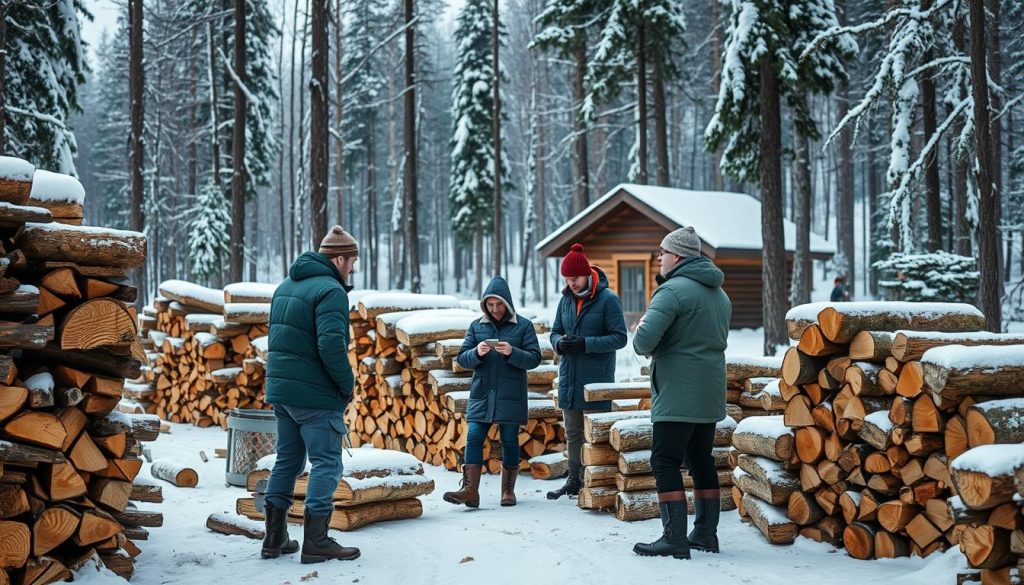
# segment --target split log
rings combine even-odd
[[[969,447],[973,447],[981,445],[1019,443],[1024,441],[1024,398],[1012,398],[977,403],[968,409],[965,419]]]
[[[754,455],[758,455],[779,461],[788,461],[792,456],[794,451],[795,435],[793,430],[783,425],[783,416],[767,416],[747,418],[740,422],[733,434],[733,445],[742,452]]]
[[[374,477],[362,479],[342,477],[335,491],[335,504],[347,507],[386,501],[394,501],[418,497],[431,493],[434,488],[434,481],[421,475],[405,475],[401,476],[378,478]]]
[[[616,503],[617,489],[613,486],[609,487],[603,485],[602,487],[586,488],[581,489],[578,496],[578,504],[581,509],[609,509],[615,507]]]
[[[552,454],[541,455],[530,459],[531,474],[534,479],[547,480],[556,479],[567,476],[568,470],[568,460],[562,452],[550,453]]]
[[[760,377],[779,377],[781,372],[782,360],[776,357],[744,356],[726,356],[726,367],[727,385],[732,386],[742,386],[743,381],[749,378]]]
[[[230,516],[226,514],[214,513],[207,518],[206,527],[212,531],[227,535],[240,535],[250,539],[261,540],[265,537],[265,533],[263,525],[252,520],[235,516]]]
[[[1024,384],[1024,346],[968,346],[955,345],[929,349],[921,360],[925,382],[934,395],[949,399],[958,399],[970,394],[982,394],[990,396],[1012,396],[1019,395]]]
[[[960,545],[969,564],[972,568],[987,569],[995,569],[1010,566],[1016,563],[1017,558],[1010,549],[1010,531],[987,525],[979,525],[975,526],[966,526],[960,536]]]
[[[169,459],[161,459],[153,462],[150,469],[150,473],[154,478],[163,480],[173,484],[177,487],[195,487],[198,483],[198,475],[196,471]]]
[[[794,474],[784,471],[780,464],[772,465],[769,459],[740,455],[740,466],[733,471],[733,483],[746,493],[750,493],[767,502],[774,505],[782,505],[787,503],[791,494],[800,490],[800,481]]]
[[[607,443],[610,439],[612,425],[617,422],[624,420],[650,418],[650,410],[644,411],[633,411],[602,413],[584,414],[584,436],[587,443],[596,444]]]
[[[650,398],[651,394],[649,381],[638,382],[598,383],[588,384],[584,386],[584,400],[591,402],[610,400],[640,398]]]
[[[138,268],[144,263],[146,255],[146,237],[136,232],[80,226],[71,226],[55,223],[44,224],[34,223],[27,223],[18,233],[15,238],[17,246],[33,259],[64,261],[93,266],[105,266],[121,268]]]
[[[834,304],[823,309],[818,315],[818,323],[826,337],[835,343],[848,343],[859,331],[895,331],[902,330],[953,332],[979,331],[985,328],[984,315],[974,306],[962,303],[881,302],[859,302]]]
[[[59,505],[46,508],[36,520],[32,530],[33,534],[33,542],[32,555],[38,557],[46,554],[72,537],[78,529],[81,519],[81,515],[70,507]]]
[[[886,358],[891,356],[892,345],[895,334],[890,332],[861,331],[855,335],[850,344],[849,354],[850,360],[870,362],[884,362]]]
[[[791,494],[787,504],[787,517],[799,525],[804,526],[815,524],[825,517],[825,513],[812,496],[804,492],[799,491],[795,491]]]
[[[848,553],[853,557],[860,560],[872,559],[875,555],[874,548],[876,529],[868,524],[861,522],[855,522],[848,525],[843,533],[843,543]]]
[[[806,355],[814,357],[829,356],[847,352],[844,345],[834,343],[826,338],[825,338],[817,324],[811,324],[801,334],[797,348]]]
[[[796,385],[805,384],[816,380],[820,370],[828,363],[828,357],[816,357],[805,354],[796,347],[792,347],[784,354],[781,377],[788,385]]]
[[[26,524],[14,521],[0,521],[0,560],[0,569],[13,569],[25,565],[31,551],[31,532]]]
[[[898,331],[894,338],[892,346],[892,356],[902,362],[907,362],[921,359],[925,353],[932,348],[951,345],[973,346],[980,345],[996,346],[1005,345],[1017,345],[1024,344],[1024,335],[1013,333],[992,333],[984,331],[978,331],[963,333],[946,333],[927,331],[920,332],[914,331]]]
[[[754,524],[771,544],[792,544],[797,534],[797,525],[788,519],[784,509],[769,504],[749,494],[744,494],[742,500],[743,507]]]
[[[956,458],[951,465],[952,479],[957,489],[957,493],[968,508],[975,510],[990,509],[1001,504],[1011,501],[1016,492],[1015,483],[1015,474],[1021,466],[1020,462],[1024,460],[1024,445],[985,445],[974,448]]]

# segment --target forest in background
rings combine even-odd
[[[862,299],[888,292],[889,275],[927,267],[938,283],[965,272],[976,276],[949,294],[966,289],[998,326],[1020,316],[1024,241],[1024,1],[1018,0],[723,0],[543,0],[467,1],[451,11],[442,0],[124,0],[118,27],[105,35],[90,60],[79,33],[90,7],[84,0],[0,0],[4,18],[3,150],[48,169],[77,174],[87,189],[87,223],[147,231],[151,253],[140,285],[151,292],[161,280],[178,277],[211,284],[282,278],[292,258],[316,244],[327,225],[340,222],[358,238],[365,252],[356,283],[360,287],[472,293],[490,273],[523,274],[522,293],[532,301],[549,301],[558,290],[554,263],[537,262],[534,244],[620,182],[745,192],[762,200],[766,217],[792,219],[804,235],[813,231],[837,243],[838,256],[818,273],[847,276]],[[784,337],[780,320],[788,305],[808,300],[813,276],[804,238],[799,238],[793,282],[780,277],[781,242],[766,229],[766,346]],[[494,76],[495,30],[500,76]],[[974,83],[979,65],[989,83]]]

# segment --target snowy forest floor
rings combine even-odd
[[[955,573],[965,562],[957,549],[925,559],[913,558],[860,562],[829,546],[802,539],[787,547],[770,546],[753,526],[740,523],[736,511],[723,513],[719,533],[724,551],[718,555],[695,553],[692,561],[642,558],[631,553],[634,542],[654,540],[661,533],[658,519],[625,524],[609,514],[581,511],[574,500],[547,501],[543,493],[560,485],[560,481],[537,481],[523,473],[516,488],[520,503],[514,508],[500,508],[498,477],[485,477],[481,484],[482,508],[474,511],[444,503],[441,493],[457,488],[459,474],[426,465],[426,474],[436,481],[435,492],[423,498],[424,516],[414,520],[378,524],[350,533],[331,532],[342,544],[361,547],[362,555],[357,561],[302,565],[296,555],[275,560],[259,559],[259,541],[213,533],[204,527],[207,516],[215,512],[234,514],[236,498],[248,495],[243,488],[225,487],[223,458],[202,463],[198,451],[210,452],[226,445],[226,434],[218,428],[202,429],[178,424],[150,445],[154,457],[171,457],[199,471],[199,487],[185,490],[163,483],[165,501],[161,504],[140,504],[140,508],[162,511],[165,525],[150,530],[150,539],[139,543],[142,551],[132,583],[139,585],[202,583],[359,583],[363,584],[512,583],[604,584],[675,583],[683,576],[695,583],[820,584],[824,576],[830,585],[861,583],[918,583],[932,585],[955,583]],[[88,584],[124,582],[110,573],[81,575]],[[301,540],[301,526],[290,527],[291,537]]]

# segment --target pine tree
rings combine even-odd
[[[763,284],[763,313],[765,329],[765,354],[770,355],[788,342],[783,320],[787,307],[782,209],[781,158],[781,103],[784,98],[795,126],[803,135],[813,139],[818,133],[806,99],[811,92],[827,93],[847,80],[843,60],[855,54],[856,46],[848,35],[842,35],[809,50],[812,39],[838,25],[832,0],[816,0],[793,4],[779,0],[731,0],[729,22],[723,54],[722,78],[716,111],[706,130],[705,137],[709,150],[724,149],[721,165],[723,171],[742,181],[759,180],[762,200]]]
[[[631,154],[632,167],[629,178],[647,182],[647,100],[648,84],[657,81],[661,84],[678,76],[675,59],[685,47],[683,42],[686,26],[682,3],[677,0],[613,0],[601,22],[596,51],[588,66],[586,79],[587,93],[581,108],[581,114],[590,124],[595,121],[599,106],[616,98],[624,87],[635,81],[637,87],[636,142]],[[648,78],[647,67],[651,68],[659,74]],[[661,107],[664,115],[664,88],[662,84]]]
[[[84,45],[80,36],[79,16],[91,18],[82,0],[53,0],[48,2],[18,2],[8,8],[6,16],[6,69],[4,73],[4,94],[0,104],[5,121],[4,150],[12,155],[27,159],[38,167],[70,174],[76,173],[73,157],[77,148],[72,130],[67,124],[70,114],[79,108],[78,86],[84,83],[87,70]]]
[[[199,278],[208,278],[218,273],[222,269],[223,259],[229,252],[229,232],[231,223],[230,204],[228,199],[211,178],[201,189],[190,212],[191,220],[189,224],[189,254],[192,274]]]
[[[98,130],[96,142],[91,145],[96,166],[99,189],[95,196],[103,201],[103,225],[128,230],[130,221],[128,214],[128,188],[127,141],[129,126],[126,114],[128,110],[127,39],[127,23],[122,13],[113,35],[103,40],[98,48],[97,54],[99,58],[91,83],[95,85],[98,96],[92,116]]]
[[[493,96],[492,84],[494,77],[491,58],[491,21],[489,4],[477,2],[467,2],[459,13],[455,33],[457,53],[452,94],[453,133],[451,143],[451,173],[449,191],[453,232],[460,243],[468,243],[478,230],[489,234],[491,227],[494,162],[492,142]],[[503,168],[503,188],[512,189],[507,168]]]

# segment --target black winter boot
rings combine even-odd
[[[687,509],[685,498],[685,492],[670,492],[665,494],[659,494],[659,507],[664,530],[662,537],[651,543],[639,543],[634,546],[634,553],[643,556],[671,556],[678,559],[690,559],[690,550],[689,543],[686,537]],[[682,499],[675,499],[675,494],[682,494]],[[673,498],[665,502],[666,496]]]
[[[265,537],[262,544],[261,554],[262,558],[277,558],[282,554],[292,554],[298,551],[299,546],[297,541],[289,539],[287,527],[287,509],[280,509],[273,507],[268,502],[265,506]]]
[[[695,496],[694,504],[695,514],[694,528],[687,537],[691,548],[704,552],[719,553],[719,543],[717,537],[717,530],[720,514],[720,497],[699,497]],[[716,492],[720,490],[696,490],[706,492],[706,496],[711,495],[710,492]]]
[[[331,518],[331,514],[311,516],[307,511],[304,518],[304,539],[302,547],[301,562],[304,564],[317,563],[332,559],[341,560],[354,560],[360,557],[360,549],[353,547],[344,547],[340,545],[332,538],[328,536],[329,523]]]
[[[578,496],[579,492],[582,487],[582,475],[583,471],[581,467],[580,469],[570,469],[564,485],[557,490],[547,492],[546,497],[550,500],[558,500],[562,495],[571,496]]]

